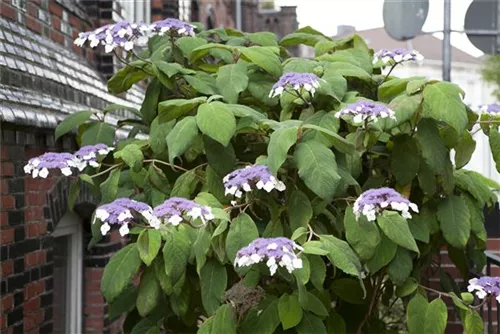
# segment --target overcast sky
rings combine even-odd
[[[309,25],[327,35],[335,35],[337,30],[337,25],[354,25],[357,30],[362,30],[380,27],[383,27],[383,17],[382,13],[384,0],[276,0],[277,6],[290,5],[297,5],[298,20],[301,27]],[[443,26],[443,0],[430,0],[429,13],[425,24],[423,28],[424,31],[433,31],[442,30]],[[468,7],[473,0],[452,0],[452,15],[451,26],[453,30],[463,30],[463,22]],[[471,44],[465,34],[452,33],[452,43],[453,45],[474,56],[481,56],[483,53]],[[435,34],[439,37],[443,35]]]

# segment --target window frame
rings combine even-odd
[[[68,310],[65,321],[65,333],[82,333],[82,313],[83,297],[82,299],[83,282],[82,278],[83,274],[83,237],[82,220],[75,212],[67,212],[62,218],[52,234],[53,237],[69,237],[69,268],[66,279],[67,283],[66,303]]]

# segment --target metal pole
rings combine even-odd
[[[242,30],[242,14],[241,1],[243,0],[236,0],[236,27],[238,30]]]
[[[450,40],[451,32],[451,0],[444,0],[444,24],[443,31],[444,35],[443,42],[443,66],[442,71],[443,69],[442,77],[444,81],[451,81],[451,38]]]

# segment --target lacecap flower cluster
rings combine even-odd
[[[481,112],[496,116],[499,115],[500,115],[500,104],[496,103],[492,103],[494,104],[484,105],[480,106],[480,110]]]
[[[289,72],[282,75],[277,83],[274,84],[269,94],[269,97],[275,97],[280,95],[288,90],[300,91],[302,89],[309,92],[312,96],[320,85],[320,80],[315,74],[311,73],[303,73]]]
[[[102,223],[101,230],[102,236],[108,233],[112,225],[120,225],[119,233],[123,236],[129,233],[129,224],[144,219],[148,225],[156,229],[160,228],[161,224],[177,226],[183,221],[200,219],[204,225],[209,220],[215,219],[211,208],[207,206],[203,206],[185,198],[172,197],[153,209],[145,203],[140,202],[127,198],[119,198],[110,203],[101,205],[96,209],[94,223],[99,219]]]
[[[72,169],[76,168],[81,171],[88,166],[95,167],[99,166],[97,159],[98,155],[105,156],[114,149],[104,144],[98,144],[96,145],[89,145],[81,147],[78,151],[73,154],[68,153],[48,152],[40,156],[30,159],[24,167],[25,174],[31,174],[33,178],[39,177],[46,178],[49,174],[49,169],[59,169],[63,175],[67,176],[72,175]]]
[[[380,59],[384,64],[391,63],[399,63],[407,61],[422,61],[424,58],[422,54],[415,50],[410,50],[399,48],[390,50],[388,49],[383,49],[375,53],[373,63],[377,63]]]
[[[100,45],[104,45],[106,53],[112,52],[115,48],[120,47],[127,51],[131,50],[136,46],[142,46],[146,45],[149,38],[155,35],[163,35],[169,32],[178,36],[194,36],[194,26],[180,20],[171,18],[168,18],[163,20],[157,21],[151,24],[137,23],[129,23],[125,21],[121,21],[117,23],[104,26],[93,31],[81,32],[74,42],[78,46],[82,47],[87,41],[91,49]]]
[[[415,213],[419,212],[417,205],[411,202],[393,189],[384,187],[385,188],[371,189],[366,191],[359,196],[355,202],[353,208],[354,214],[358,220],[362,214],[364,216],[370,221],[376,221],[377,215],[386,210],[397,211],[401,213],[402,217],[407,218],[411,218],[410,209]]]
[[[469,279],[469,284],[467,288],[469,292],[474,292],[478,298],[483,299],[489,294],[495,296],[496,296],[496,300],[500,303],[500,277],[482,276],[484,277]]]
[[[345,115],[349,115],[353,116],[353,122],[356,124],[362,123],[366,121],[372,121],[376,122],[380,119],[389,118],[396,120],[395,114],[393,110],[389,109],[386,105],[379,103],[371,101],[366,101],[362,100],[348,105],[336,113],[335,117],[339,118]]]
[[[269,192],[275,189],[279,191],[283,191],[287,188],[284,183],[276,179],[265,165],[254,165],[239,169],[238,169],[230,173],[223,178],[223,181],[225,189],[225,195],[230,194],[238,198],[242,197],[243,192],[249,192],[256,188],[257,189],[263,189]]]
[[[287,269],[289,273],[290,273],[296,269],[300,269],[303,265],[302,261],[295,252],[295,250],[303,251],[303,248],[290,239],[283,237],[276,238],[259,238],[255,240],[246,247],[243,248],[238,251],[235,260],[235,265],[239,267],[253,265],[265,261],[270,271],[271,276],[275,274],[279,266]]]

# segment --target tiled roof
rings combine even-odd
[[[370,47],[377,51],[383,48],[389,49],[402,48],[409,48],[408,43],[411,43],[411,48],[417,50],[424,55],[426,59],[437,60],[442,60],[442,41],[430,34],[422,35],[416,37],[410,41],[397,41],[388,35],[384,28],[377,28],[373,29],[358,31],[345,35],[351,35],[354,33],[363,37]],[[452,47],[452,61],[459,62],[480,64],[481,60],[455,47]],[[341,38],[345,36],[337,36]]]
[[[108,93],[106,82],[99,74],[84,58],[68,49],[28,30],[18,24],[0,18],[0,118],[4,121],[27,125],[33,125],[41,127],[53,127],[68,114],[83,109],[95,109],[100,110],[110,104],[120,104],[125,106],[138,108],[142,102],[144,95],[144,91],[134,86],[122,98]],[[131,116],[128,111],[117,112],[118,118]],[[109,117],[112,123],[116,122]]]

